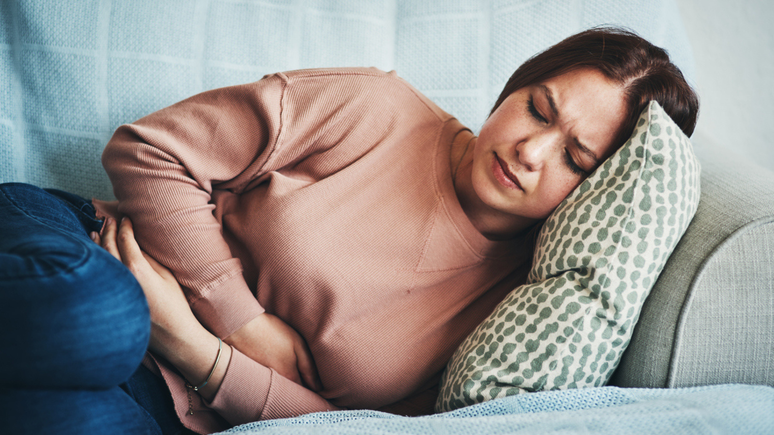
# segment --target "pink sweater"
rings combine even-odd
[[[318,396],[235,351],[213,403],[205,404],[195,395],[195,413],[189,416],[187,392],[177,372],[162,361],[157,364],[172,393],[179,415],[186,426],[202,433],[230,426],[261,419],[288,417],[332,408],[376,408],[402,400],[433,383],[458,345],[510,290],[525,280],[530,253],[522,240],[495,242],[484,238],[471,224],[457,200],[450,170],[450,148],[455,141],[468,141],[473,134],[395,74],[371,69],[303,70],[270,75],[255,83],[205,92],[118,129],[102,156],[122,212],[132,218],[141,247],[172,270],[185,289],[193,311],[204,325],[221,338],[229,335],[265,310],[280,317],[304,337],[314,357],[324,389]]]

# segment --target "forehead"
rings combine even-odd
[[[626,117],[626,107],[622,85],[609,79],[600,72],[593,69],[579,69],[546,80],[536,85],[540,92],[546,92],[546,99],[552,99],[558,113],[557,120],[567,133],[600,156],[606,156],[612,153],[613,142]]]

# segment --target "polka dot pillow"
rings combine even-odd
[[[669,256],[695,213],[699,200],[699,182],[700,168],[688,139],[655,101],[641,115],[631,138],[558,206],[541,228],[527,284],[513,290],[461,345],[450,360],[442,379],[436,410],[440,412],[510,395],[536,391],[601,386],[609,379],[629,341],[642,305]]]

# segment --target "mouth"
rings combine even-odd
[[[498,155],[495,152],[492,167],[493,172],[495,177],[499,183],[508,188],[523,191],[523,189],[516,175],[511,172],[507,163],[500,159]]]

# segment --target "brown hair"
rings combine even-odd
[[[623,87],[629,113],[614,143],[619,148],[631,135],[640,114],[651,100],[656,100],[686,135],[690,136],[694,130],[700,105],[697,96],[680,71],[670,60],[667,52],[628,30],[612,27],[599,27],[587,30],[569,37],[529,59],[517,69],[507,82],[492,110],[490,116],[510,94],[520,89],[580,68],[588,67],[596,69],[612,80],[620,83]]]

